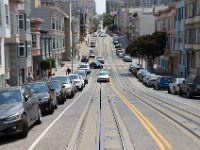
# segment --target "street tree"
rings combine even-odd
[[[113,16],[109,13],[104,13],[103,16],[103,27],[106,27],[107,25],[108,30],[114,32],[115,28],[116,30],[116,25],[114,25],[114,20]]]
[[[100,26],[100,21],[96,18],[92,18],[91,21],[91,25],[92,23],[91,28],[92,32],[94,32],[98,30]]]
[[[166,46],[167,39],[166,32],[163,32],[157,31],[150,35],[145,35],[141,36],[134,41],[135,42],[130,43],[126,49],[126,53],[130,54],[132,56],[142,57],[146,57],[148,62],[149,69],[153,71],[153,67],[156,57],[158,57],[164,54],[164,53]]]

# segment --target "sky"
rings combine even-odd
[[[96,2],[96,8],[97,14],[103,14],[106,10],[105,11],[106,3],[105,1],[107,0],[95,0]]]

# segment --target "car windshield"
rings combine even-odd
[[[60,85],[59,81],[52,81],[50,82],[51,86],[55,89],[57,89],[61,88],[61,83]]]
[[[101,76],[104,75],[108,75],[108,73],[106,72],[99,72],[100,77]]]
[[[68,77],[69,76],[53,76],[55,77],[51,77],[50,80],[58,80],[63,84],[69,83],[70,81]]]
[[[76,71],[78,72],[74,72],[84,77],[86,76],[86,75],[85,71]]]
[[[1,91],[0,94],[0,105],[6,104],[17,103],[21,101],[22,100],[20,92],[20,90],[13,90],[9,91]]]
[[[79,78],[78,75],[70,75],[70,78],[74,80],[74,79],[78,79]]]
[[[87,64],[84,64],[80,65],[80,68],[88,68],[88,65]]]
[[[48,91],[47,87],[45,83],[36,83],[32,84],[26,85],[27,86],[31,89],[31,91],[35,93],[46,92]]]

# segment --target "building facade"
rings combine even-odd
[[[178,52],[178,62],[177,60],[178,66],[178,76],[186,78],[188,74],[187,61],[187,52],[186,52],[184,43],[185,43],[184,37],[185,29],[185,5],[184,0],[180,0],[180,1],[176,3],[176,33],[175,48]]]
[[[5,43],[5,39],[10,37],[10,13],[9,4],[9,0],[1,0],[0,3],[0,87],[5,87],[6,83],[5,81],[6,81],[5,63],[5,56],[6,50],[4,45]]]
[[[164,54],[158,58],[158,67],[159,67],[173,74],[178,75],[178,66],[177,62],[178,58],[178,50],[175,49],[175,33],[176,24],[175,20],[176,16],[176,6],[174,5],[170,5],[167,9],[161,10],[155,13],[154,12],[155,20],[155,30],[158,31],[166,31],[167,35],[167,43],[166,48]]]
[[[188,74],[199,74],[200,72],[200,1],[198,0],[186,0],[185,3],[185,48],[187,52],[187,59],[188,71],[187,69]]]

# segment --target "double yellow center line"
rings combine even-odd
[[[139,120],[144,127],[155,141],[159,147],[160,150],[172,150],[172,148],[168,141],[162,136],[156,128],[142,113],[131,103],[115,88],[113,83],[111,79],[110,82],[110,84],[112,88],[114,91],[126,105],[135,115]]]

